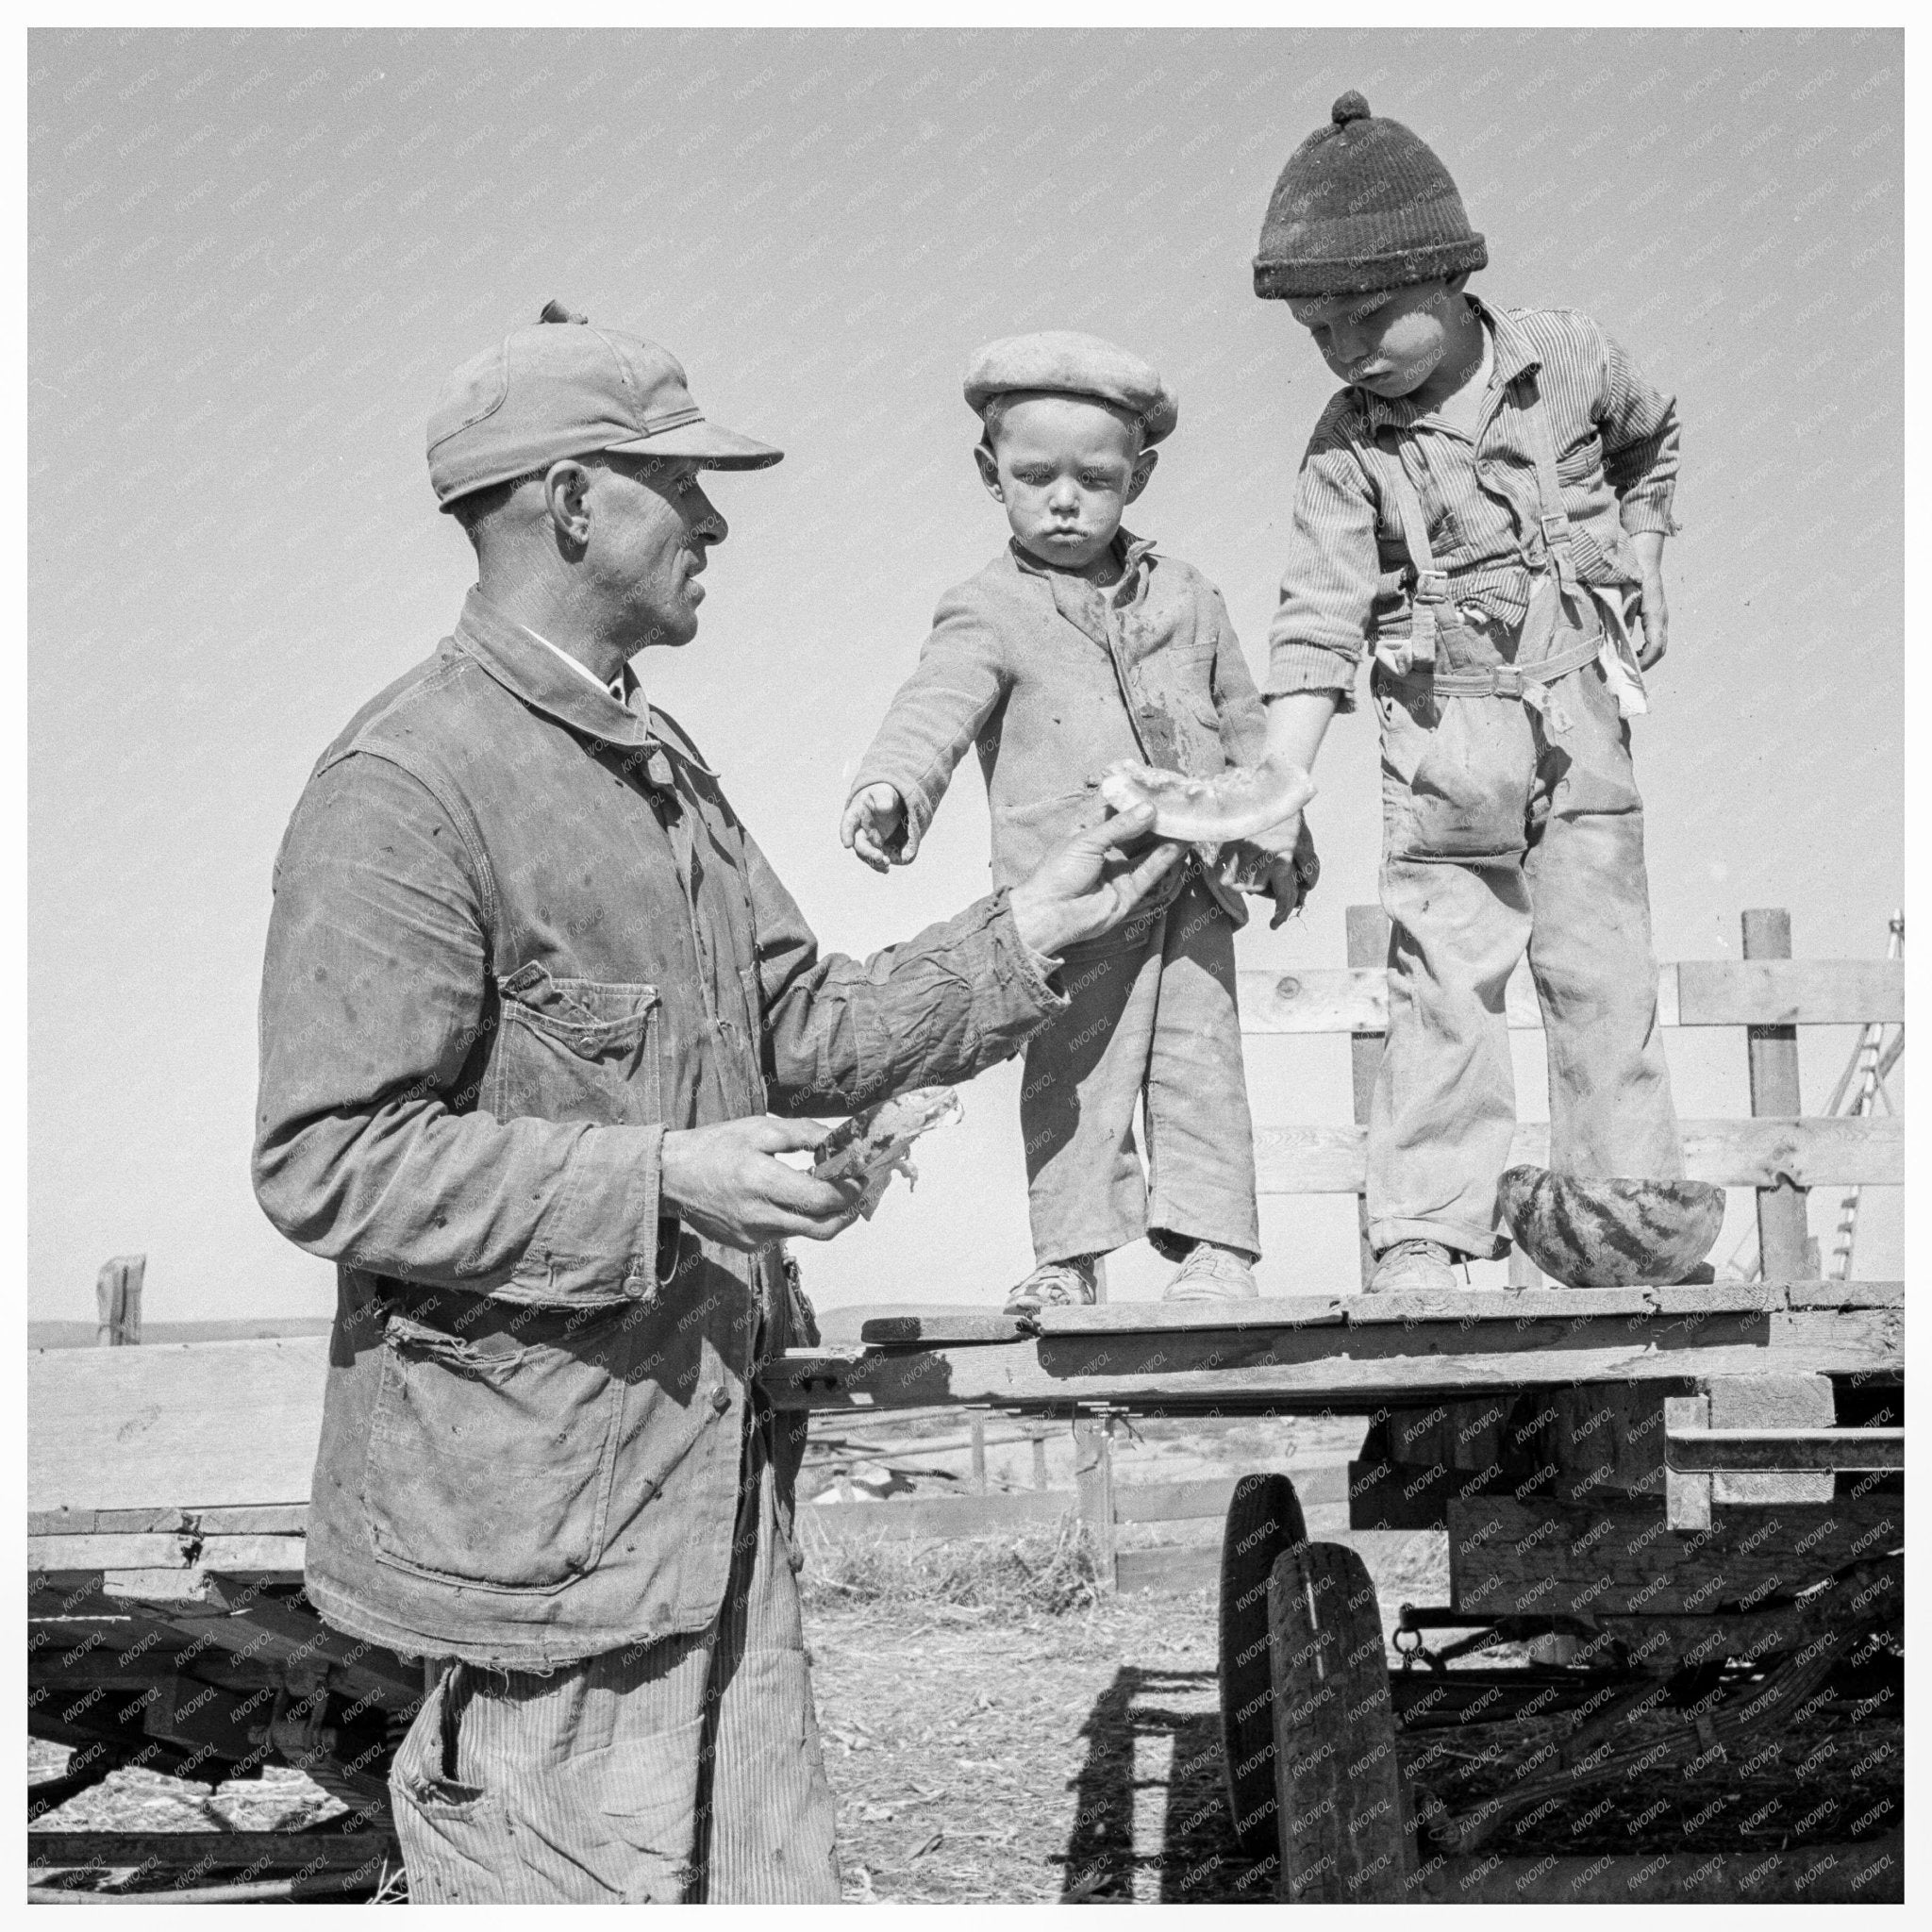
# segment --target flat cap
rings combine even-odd
[[[1002,339],[986,344],[972,358],[962,386],[968,406],[983,416],[987,404],[996,395],[1020,391],[1060,393],[1093,397],[1125,409],[1140,419],[1146,443],[1157,443],[1171,433],[1177,424],[1177,399],[1150,362],[1104,339],[1080,332],[1055,330]]]
[[[702,468],[759,469],[781,460],[782,452],[708,421],[693,401],[681,363],[660,345],[618,330],[596,327],[554,301],[546,303],[538,324],[516,331],[453,372],[428,422],[427,451],[432,485],[441,507],[560,459],[608,451],[694,459]]]

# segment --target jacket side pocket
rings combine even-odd
[[[362,1492],[366,1520],[377,1562],[408,1574],[505,1592],[554,1592],[591,1569],[602,1554],[625,1385],[579,1341],[564,1346],[521,1345],[502,1334],[468,1341],[391,1313],[385,1331],[380,1382],[371,1423]]]

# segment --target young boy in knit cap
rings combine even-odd
[[[911,862],[959,758],[974,746],[989,791],[995,887],[1024,879],[1055,841],[1107,815],[1095,784],[1110,762],[1127,758],[1205,776],[1259,758],[1265,726],[1260,702],[1219,592],[1194,570],[1121,527],[1124,509],[1141,495],[1178,416],[1174,395],[1142,359],[1092,336],[1053,331],[993,342],[974,357],[963,389],[985,431],[974,456],[986,489],[1006,512],[1012,540],[983,571],[941,598],[928,641],[860,764],[841,825],[841,841],[876,869]],[[1143,1234],[1180,1269],[1164,1292],[1174,1301],[1253,1297],[1258,1244],[1252,1138],[1236,999],[1233,933],[1246,917],[1240,894],[1193,854],[1162,902],[1108,939],[1071,950],[1059,972],[1070,1005],[1027,1042],[1021,1107],[1036,1267],[1008,1296],[1010,1311],[1094,1302],[1096,1258]],[[1278,925],[1312,877],[1312,853],[1305,848],[1300,873],[1286,857],[1265,869]],[[1144,1180],[1132,1128],[1137,1101],[1144,1106],[1148,1173]]]
[[[1400,122],[1378,120],[1349,92],[1280,172],[1254,262],[1254,292],[1285,302],[1341,383],[1303,456],[1267,687],[1267,734],[1273,754],[1311,766],[1331,716],[1352,709],[1357,658],[1373,651],[1372,691],[1381,724],[1382,905],[1390,919],[1390,1024],[1368,1125],[1368,1238],[1377,1256],[1373,1289],[1455,1288],[1457,1260],[1503,1253],[1495,1195],[1516,1120],[1502,989],[1527,946],[1549,1048],[1549,1165],[1583,1176],[1679,1177],[1684,1164],[1658,1027],[1643,826],[1625,718],[1645,708],[1641,674],[1664,654],[1663,554],[1677,471],[1677,412],[1591,319],[1569,309],[1491,309],[1463,286],[1491,258],[1441,161]]]
[[[1367,1197],[1374,1290],[1453,1288],[1457,1261],[1507,1251],[1497,1226],[1497,1185],[1516,1119],[1503,989],[1527,946],[1548,1044],[1551,1167],[1582,1176],[1681,1177],[1682,1151],[1658,1029],[1640,800],[1624,718],[1645,708],[1641,673],[1664,656],[1667,618],[1660,566],[1678,460],[1677,415],[1596,323],[1571,309],[1492,309],[1465,290],[1488,254],[1443,164],[1415,134],[1348,92],[1287,163],[1271,198],[1253,271],[1257,296],[1284,301],[1344,387],[1323,412],[1303,460],[1268,678],[1269,749],[1308,768],[1333,714],[1352,708],[1357,662],[1367,650],[1381,728],[1384,817],[1381,902],[1391,922],[1388,1035],[1370,1112]]]

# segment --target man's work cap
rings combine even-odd
[[[1378,291],[1482,269],[1488,260],[1484,236],[1471,229],[1456,182],[1434,152],[1404,124],[1373,116],[1363,95],[1351,90],[1334,102],[1329,121],[1299,145],[1280,175],[1268,206],[1253,273],[1257,296],[1288,300]]]
[[[962,385],[967,405],[983,417],[989,402],[997,395],[1018,392],[1062,393],[1095,398],[1127,410],[1141,421],[1145,444],[1159,442],[1177,424],[1177,399],[1150,363],[1122,347],[1096,337],[1075,331],[1046,331],[999,340],[983,346],[972,358]]]
[[[638,337],[591,325],[553,301],[546,304],[538,325],[516,331],[455,371],[428,422],[427,451],[432,485],[441,506],[565,458],[609,451],[694,459],[705,469],[758,469],[780,461],[783,452],[707,421],[690,392],[682,366],[666,349]]]

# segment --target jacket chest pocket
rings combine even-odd
[[[502,1334],[464,1340],[395,1313],[385,1329],[380,1382],[372,1421],[362,1488],[366,1520],[377,1560],[390,1568],[500,1591],[554,1591],[593,1567],[603,1551],[625,1386],[586,1340],[561,1346],[524,1345]]]
[[[491,1110],[501,1120],[527,1117],[606,1125],[655,1124],[662,1118],[661,1006],[655,986],[556,978],[542,966],[531,963],[499,981],[498,1039],[490,1078]]]

